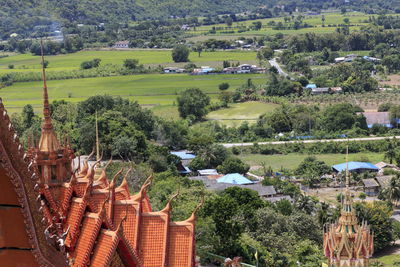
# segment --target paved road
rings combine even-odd
[[[269,61],[270,65],[275,67],[278,71],[279,74],[285,77],[289,75],[285,72],[283,70],[280,66],[276,60],[278,58],[274,58],[270,60]]]
[[[354,138],[332,139],[312,140],[304,140],[284,141],[275,141],[263,142],[242,143],[229,143],[221,144],[227,148],[232,147],[249,146],[253,146],[254,143],[256,143],[260,145],[276,145],[280,144],[301,143],[308,143],[329,142],[337,142],[358,141],[371,141],[382,140],[390,138],[394,138],[392,137],[367,137],[363,138]],[[393,136],[397,139],[400,139],[400,136]]]

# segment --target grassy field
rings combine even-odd
[[[209,94],[214,100],[219,92],[218,85],[223,82],[227,82],[231,86],[229,90],[233,90],[242,84],[250,77],[257,84],[265,83],[265,75],[261,74],[214,75],[193,76],[185,74],[146,74],[139,75],[77,79],[48,81],[49,93],[51,100],[58,100],[64,99],[68,101],[75,102],[81,101],[91,96],[98,94],[106,94],[116,96],[122,96],[133,100],[137,100],[140,104],[149,105],[172,105],[181,91],[191,87],[197,87]],[[0,90],[0,97],[2,97],[7,108],[11,112],[20,111],[25,104],[32,104],[36,109],[40,107],[42,99],[42,82],[25,82],[23,83],[16,83],[10,87],[6,87]]]
[[[234,23],[230,28],[225,24],[208,25],[197,27],[195,31],[190,31],[191,34],[196,35],[203,35],[209,32],[214,27],[218,30],[215,36],[224,35],[222,31],[235,31],[235,34],[230,33],[226,34],[231,36],[252,35],[260,35],[281,33],[286,34],[296,34],[309,32],[320,33],[320,34],[333,32],[336,30],[336,26],[329,27],[329,25],[334,25],[343,24],[343,18],[349,18],[351,26],[350,25],[350,30],[356,30],[367,23],[363,22],[371,16],[360,12],[351,12],[343,15],[338,13],[329,13],[323,14],[325,18],[325,23],[322,22],[322,15],[311,15],[305,16],[303,22],[313,26],[312,28],[305,28],[297,30],[275,30],[267,24],[273,21],[276,23],[280,22],[284,23],[284,17],[252,20]],[[240,33],[236,31],[243,26],[249,26],[259,20],[263,26],[261,30],[257,31],[248,31]],[[213,35],[209,35],[209,38],[213,38]],[[322,27],[324,23],[325,27]]]
[[[272,155],[250,154],[241,154],[239,157],[251,166],[260,166],[261,162],[265,162],[267,166],[271,166],[274,170],[278,170],[282,168],[294,169],[309,155],[305,154],[300,154],[292,153],[294,154],[280,155]],[[346,161],[346,154],[318,154],[314,156],[319,160],[323,161],[330,166],[335,164],[342,163]],[[381,153],[354,153],[349,155],[349,161],[356,161],[362,158],[368,158],[371,163],[377,163],[383,161],[384,155]]]
[[[244,103],[230,104],[231,107],[211,112],[207,115],[207,120],[213,120],[217,121],[222,124],[229,126],[239,126],[242,122],[247,121],[253,124],[257,120],[259,116],[263,114],[271,111],[277,107],[277,104],[264,103],[258,102],[246,102]]]
[[[394,262],[396,261],[400,261],[400,255],[386,255],[388,256],[383,256],[376,259],[380,260],[378,261],[384,263],[386,267],[387,266],[393,266]]]
[[[108,64],[113,64],[122,65],[124,60],[129,58],[138,59],[140,64],[144,64],[147,66],[156,66],[160,65],[167,66],[180,66],[182,67],[188,63],[174,63],[172,59],[170,50],[153,50],[139,50],[117,51],[82,51],[75,53],[50,56],[45,56],[49,63],[48,71],[57,71],[79,69],[81,62],[91,60],[95,58],[101,58],[101,65]],[[189,57],[190,61],[200,66],[205,65],[216,67],[222,67],[222,61],[226,60],[252,64],[256,63],[256,52],[252,51],[245,51],[237,50],[235,51],[225,51],[203,52],[199,58],[196,52],[191,52]],[[27,71],[32,71],[32,69],[41,69],[40,57],[29,54],[18,54],[0,58],[0,73]],[[7,69],[10,64],[14,64],[14,69]]]

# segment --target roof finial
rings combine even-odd
[[[49,102],[48,97],[48,93],[46,79],[45,65],[44,56],[44,48],[43,41],[41,38],[41,59],[42,69],[43,89],[43,96],[44,104],[43,108],[44,122],[42,127],[45,129],[52,129],[52,124],[50,116]]]
[[[349,148],[347,144],[346,153],[346,188],[348,191],[350,182],[349,175],[348,159]]]
[[[96,159],[99,160],[100,158],[100,152],[99,135],[98,126],[98,122],[97,109],[95,113],[96,129]]]

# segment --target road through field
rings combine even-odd
[[[254,144],[263,145],[278,145],[282,144],[299,143],[309,143],[330,142],[337,142],[358,141],[372,141],[383,140],[393,138],[399,139],[400,137],[400,136],[391,136],[389,137],[375,137],[353,138],[331,139],[304,140],[286,141],[277,141],[263,142],[241,143],[229,143],[221,144],[224,146],[228,148],[232,147],[249,146],[253,146]]]
[[[285,72],[283,70],[280,66],[277,61],[277,58],[272,58],[274,59],[269,60],[270,65],[275,67],[278,71],[279,74],[285,77],[289,75]]]

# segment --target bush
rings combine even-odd
[[[49,64],[49,61],[48,60],[44,60],[43,65],[41,62],[41,66],[42,64],[44,68],[47,68]]]
[[[101,60],[102,59],[96,58],[90,61],[85,61],[81,63],[81,69],[88,69],[95,68],[99,67]]]
[[[139,61],[136,59],[125,59],[124,62],[124,67],[128,69],[136,69],[138,67]]]
[[[14,69],[14,65],[13,64],[9,64],[8,67],[10,69]]]
[[[224,82],[224,83],[219,84],[219,90],[223,91],[228,89],[230,87],[229,83]]]

